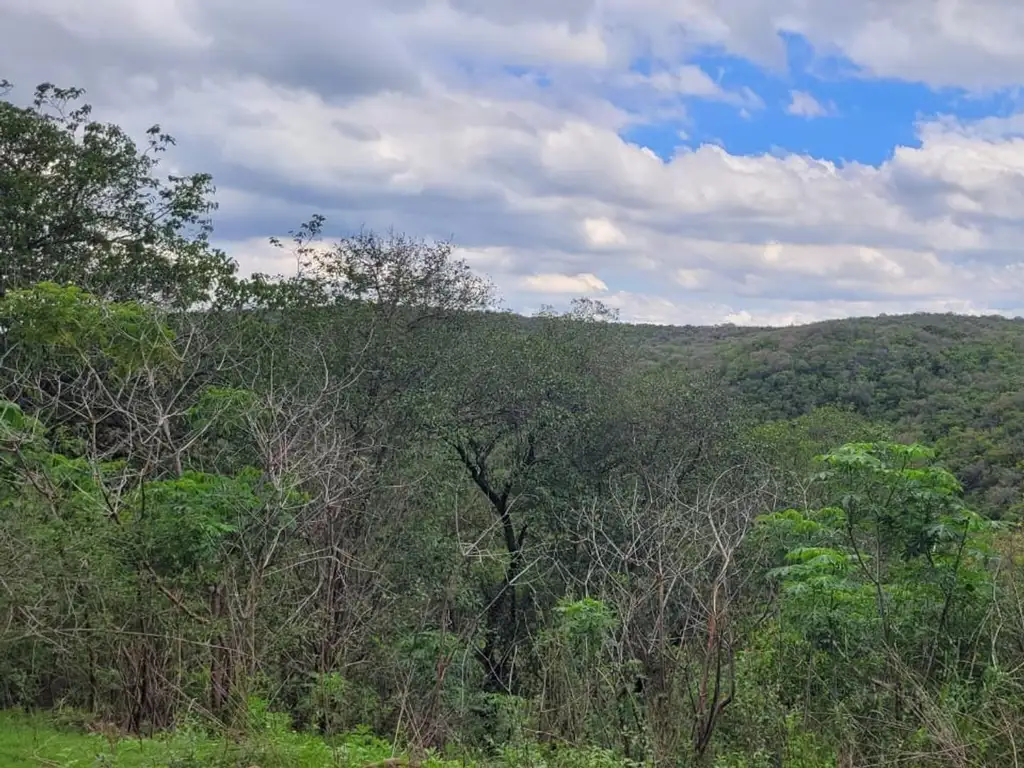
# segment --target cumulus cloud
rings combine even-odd
[[[241,240],[220,240],[215,244],[239,262],[241,274],[246,277],[256,273],[274,276],[279,275],[287,277],[294,276],[298,270],[296,255],[283,248],[271,244],[268,238],[260,237],[254,237]]]
[[[607,218],[586,218],[583,223],[584,230],[589,241],[594,247],[624,245],[626,241],[625,236],[619,228]]]
[[[827,106],[823,105],[811,94],[804,91],[795,90],[790,93],[790,101],[786,109],[789,114],[810,119],[827,116],[835,112],[835,106],[831,104]]]
[[[672,70],[662,70],[650,75],[634,75],[634,81],[647,84],[660,91],[697,96],[721,98],[725,93],[719,84],[714,81],[703,69],[695,65],[685,65]]]
[[[749,87],[726,89],[699,66],[691,64],[659,69],[648,74],[643,74],[634,72],[621,76],[617,81],[621,84],[639,89],[648,89],[662,97],[689,97],[722,102],[746,109],[759,109],[764,107],[764,101]]]
[[[521,283],[527,290],[537,293],[545,293],[579,295],[587,295],[607,291],[607,285],[599,278],[591,273],[573,275],[553,274],[540,274],[532,275],[522,278]]]
[[[702,45],[718,46],[732,53],[778,69],[785,65],[785,47],[778,33],[801,34],[821,53],[846,56],[865,75],[920,81],[935,86],[953,86],[980,90],[1018,85],[1024,61],[1024,49],[1016,43],[1024,33],[1024,6],[1012,0],[989,0],[967,3],[957,0],[910,0],[881,4],[868,0],[852,0],[842,3],[807,3],[802,0],[693,0],[681,4],[675,0],[608,0],[607,12],[626,28],[647,30],[647,46],[655,46],[660,55],[678,54]]]
[[[1006,0],[971,4],[913,0],[881,7],[864,0],[829,7],[788,0],[605,0],[531,0],[503,4],[472,0],[351,0],[347,3],[216,0],[98,0],[85,6],[72,0],[0,0],[0,74],[24,85],[46,80],[87,86],[100,116],[139,130],[158,120],[179,138],[174,164],[213,172],[219,184],[218,240],[248,271],[289,272],[289,256],[265,247],[267,236],[279,234],[319,211],[336,230],[395,227],[420,237],[454,238],[468,264],[493,278],[515,307],[526,308],[549,296],[600,295],[629,319],[646,322],[783,323],[854,314],[921,310],[1013,312],[1024,289],[1024,262],[1017,250],[1024,234],[1024,114],[969,120],[930,118],[918,124],[915,144],[897,147],[880,165],[842,164],[794,152],[734,154],[728,145],[682,146],[662,157],[635,138],[637,127],[678,131],[697,101],[735,112],[767,109],[760,95],[691,60],[709,46],[769,68],[786,66],[782,32],[800,33],[821,53],[847,55],[863,77],[880,75],[980,90],[1013,83],[1024,62],[1012,30],[1024,31],[1024,10]],[[807,118],[837,113],[807,92],[792,91],[787,110]]]

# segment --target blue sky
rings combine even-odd
[[[216,237],[246,272],[288,273],[294,261],[266,244],[318,211],[327,216],[329,234],[342,235],[360,227],[394,228],[425,239],[453,237],[459,257],[495,281],[508,306],[526,312],[587,294],[617,308],[625,320],[666,323],[789,324],[836,317],[917,311],[1024,314],[1024,120],[1018,92],[1024,76],[1024,6],[1014,0],[809,3],[799,0],[370,0],[152,0],[93,0],[86,13],[78,0],[0,0],[0,75],[18,83],[22,97],[41,80],[85,86],[98,115],[139,132],[157,121],[178,138],[172,170],[212,172],[220,199]]]
[[[720,102],[694,99],[689,102],[687,119],[641,126],[622,132],[626,140],[642,144],[668,159],[679,145],[695,148],[704,143],[720,143],[734,154],[753,155],[780,151],[804,154],[838,163],[855,162],[877,166],[891,158],[895,146],[920,147],[915,125],[920,121],[951,115],[968,120],[1013,113],[1017,105],[1010,88],[976,95],[959,87],[931,87],[924,83],[892,78],[872,78],[859,75],[857,64],[845,58],[816,56],[812,45],[800,35],[783,35],[787,54],[785,70],[762,67],[746,59],[724,53],[704,53],[691,59],[728,91],[748,87],[764,101],[764,108],[743,112]],[[794,90],[809,95],[820,105],[832,107],[827,115],[811,119],[788,112]],[[651,71],[649,61],[639,61],[633,66],[638,72]]]

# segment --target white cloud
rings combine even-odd
[[[708,287],[710,283],[714,281],[714,273],[706,269],[682,268],[675,271],[674,277],[677,283],[687,290],[697,290]]]
[[[1024,33],[1024,6],[1014,0],[987,0],[969,3],[958,0],[904,0],[882,4],[869,0],[852,0],[842,3],[809,3],[799,0],[608,0],[605,13],[618,24],[612,29],[632,31],[632,40],[640,37],[661,56],[674,56],[702,45],[720,46],[732,53],[781,69],[785,63],[785,50],[779,32],[804,35],[821,53],[845,55],[867,74],[925,82],[935,86],[955,86],[983,89],[1018,85],[1024,65],[1024,48],[1018,44]]]
[[[43,17],[68,32],[92,42],[122,43],[140,39],[160,45],[196,50],[208,47],[212,41],[211,37],[194,26],[187,17],[187,4],[176,0],[148,0],[145,4],[121,2],[117,0],[100,0],[86,4],[71,0],[4,0],[0,13],[8,19],[18,15],[30,15]]]
[[[678,67],[657,69],[649,74],[630,72],[619,77],[615,82],[628,87],[649,89],[661,97],[686,97],[725,102],[740,108],[754,110],[764,108],[764,101],[752,90],[746,86],[736,89],[725,89],[698,65],[686,64]]]
[[[596,66],[607,65],[612,55],[600,25],[581,18],[576,23],[556,15],[540,16],[508,14],[496,17],[487,13],[492,10],[477,3],[477,13],[460,12],[459,3],[427,2],[417,4],[420,8],[402,16],[398,22],[402,34],[417,47],[444,48],[481,58],[516,64],[546,64],[555,63]]]
[[[642,77],[642,82],[646,82],[657,90],[686,95],[710,97],[720,97],[724,92],[719,85],[698,66],[694,65],[685,65],[672,70],[662,70],[648,76]]]
[[[553,274],[540,274],[532,275],[522,278],[521,283],[524,288],[532,292],[541,293],[587,295],[607,291],[607,285],[599,278],[591,273],[573,275]]]
[[[256,237],[237,241],[222,240],[214,243],[239,262],[241,274],[247,277],[254,273],[291,276],[297,272],[297,262],[294,254],[283,248],[276,247],[270,243],[268,238]]]
[[[613,289],[645,263],[654,272],[645,278],[653,288],[699,289],[746,300],[767,296],[798,301],[810,294],[948,300],[970,293],[998,305],[1024,288],[1019,275],[1009,279],[998,270],[1024,233],[1019,213],[1024,202],[1024,140],[985,140],[953,125],[923,125],[920,147],[902,147],[881,167],[842,166],[797,155],[735,156],[715,145],[681,151],[667,163],[619,137],[615,123],[601,124],[539,101],[492,99],[438,85],[425,94],[382,93],[338,104],[255,80],[206,80],[193,89],[181,88],[162,107],[167,123],[183,127],[182,139],[214,148],[222,158],[283,185],[302,185],[312,195],[345,210],[344,226],[392,224],[426,236],[454,236],[504,288],[551,292],[606,290],[588,278],[599,272]]]
[[[810,119],[827,116],[835,113],[835,109],[834,105],[824,106],[811,94],[803,91],[795,90],[790,93],[790,101],[786,109],[789,114]]]
[[[0,71],[32,82],[66,77],[93,90],[99,114],[140,130],[157,119],[180,139],[173,161],[185,168],[211,169],[221,184],[218,236],[248,271],[289,271],[288,256],[266,250],[264,241],[320,210],[337,229],[393,226],[419,236],[455,239],[470,265],[492,276],[514,301],[533,294],[603,293],[627,318],[655,322],[793,322],[838,315],[931,308],[1010,311],[1024,291],[1024,219],[1024,114],[966,122],[943,118],[918,125],[918,145],[898,147],[880,166],[841,165],[798,154],[736,155],[717,145],[680,149],[668,160],[622,138],[632,126],[684,119],[691,100],[716,100],[751,112],[764,106],[756,94],[688,61],[687,55],[708,44],[771,66],[785,64],[779,31],[800,32],[823,52],[846,54],[865,72],[980,88],[1022,80],[1024,5],[994,0],[969,5],[946,0],[818,5],[790,0],[536,0],[499,4],[475,0],[353,0],[339,5],[317,0],[256,0],[241,11],[237,0],[166,0],[145,4],[99,0],[86,12],[70,0],[0,0]],[[789,112],[807,117],[836,113],[806,92],[792,91]],[[638,55],[650,60],[651,74],[639,76],[629,68]]]
[[[607,218],[586,218],[583,223],[584,229],[588,240],[594,246],[612,246],[625,244],[626,240],[625,236],[619,228]]]

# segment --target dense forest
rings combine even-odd
[[[1024,319],[919,314],[906,316],[850,319],[782,329],[716,328],[633,328],[634,341],[646,345],[653,360],[710,370],[761,420],[793,419],[822,407],[840,407],[888,428],[895,440],[924,442],[935,447],[943,463],[958,476],[973,506],[993,518],[1017,520],[1020,516],[1020,493],[1024,470]]]
[[[0,100],[0,708],[9,732],[105,733],[113,749],[90,762],[50,756],[42,764],[309,766],[392,764],[511,766],[1011,766],[1024,739],[1024,564],[1016,548],[1024,471],[1024,323],[998,318],[923,315],[847,320],[783,329],[631,327],[594,299],[527,318],[501,310],[494,286],[454,257],[452,245],[394,233],[361,232],[330,240],[318,215],[278,242],[300,265],[296,275],[241,277],[233,259],[211,245],[214,187],[209,175],[162,176],[159,161],[173,139],[154,126],[139,144],[117,126],[95,121],[79,90],[42,85],[29,106]],[[157,744],[142,763],[132,744]]]

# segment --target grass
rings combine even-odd
[[[111,737],[62,724],[53,716],[25,714],[9,711],[0,713],[0,765],[4,768],[39,768],[45,766],[144,768],[199,768],[204,765],[219,768],[286,768],[347,768],[377,763],[395,757],[390,744],[365,732],[352,733],[332,744],[314,736],[283,730],[275,730],[253,735],[240,743],[186,729],[150,738]],[[439,768],[464,764],[431,759],[422,764],[426,767]]]
[[[103,735],[60,728],[48,717],[30,716],[12,712],[0,713],[0,764],[6,768],[38,768],[42,766],[99,766],[103,765],[136,766],[159,765],[159,758],[168,754],[163,742],[120,739],[112,745]]]
[[[269,719],[241,742],[186,727],[150,738],[127,737],[90,732],[83,727],[84,719],[73,725],[74,718],[51,714],[27,714],[15,711],[0,711],[0,768],[39,768],[65,766],[80,768],[315,768],[365,768],[369,766],[399,766],[407,764],[389,742],[366,731],[356,731],[328,741],[314,735],[294,732],[285,726],[283,718],[270,714]],[[506,748],[494,762],[465,759],[448,760],[435,756],[411,764],[424,768],[621,768],[627,763],[603,749],[548,749],[534,743]]]

